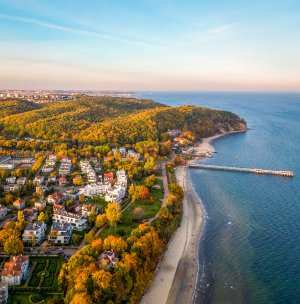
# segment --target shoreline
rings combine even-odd
[[[181,166],[176,168],[176,177],[177,181],[183,188],[185,196],[182,202],[183,206],[183,213],[180,225],[169,242],[167,250],[164,254],[152,283],[149,288],[140,301],[141,304],[170,304],[193,303],[196,291],[196,285],[199,274],[199,262],[198,255],[204,232],[206,217],[206,212],[202,201],[196,192],[192,183],[188,175],[188,166]],[[211,144],[214,140],[237,133],[245,132],[248,130],[234,131],[226,132],[205,138],[195,147],[195,158],[187,163],[196,162],[216,152],[214,148]]]

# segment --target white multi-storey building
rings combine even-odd
[[[87,224],[87,220],[80,215],[64,211],[54,211],[53,217],[53,221],[59,223],[68,223],[72,225],[74,229],[81,231],[86,228]]]
[[[37,222],[29,224],[24,230],[22,237],[23,242],[32,243],[33,241],[33,239],[36,244],[40,244],[42,241],[45,235],[45,232],[47,227],[45,223],[43,222],[37,221]]]
[[[97,184],[87,185],[80,189],[79,193],[82,194],[87,197],[91,197],[97,195],[103,195],[111,188],[111,184],[109,183],[95,183]]]
[[[71,224],[67,223],[61,223],[55,222],[52,224],[51,231],[48,236],[48,240],[51,242],[53,242],[56,244],[66,244],[70,242],[72,234],[73,228],[73,227]]]

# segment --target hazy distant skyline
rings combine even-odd
[[[272,1],[263,0],[241,1],[236,0],[194,1],[143,0],[127,1],[66,1],[0,0],[0,89],[83,89],[106,90],[243,90],[300,91],[300,4],[298,0]]]

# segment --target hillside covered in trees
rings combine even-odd
[[[142,141],[159,141],[163,133],[170,129],[180,129],[192,131],[198,139],[218,133],[222,130],[240,129],[245,122],[233,113],[192,106],[185,106],[177,108],[172,108],[150,100],[129,98],[95,97],[82,97],[75,101],[67,102],[57,102],[40,105],[28,102],[13,100],[0,102],[0,136],[6,139],[14,138],[33,137],[39,139],[83,143],[81,144],[112,145],[116,146],[125,145],[132,145]]]

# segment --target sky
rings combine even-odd
[[[159,90],[200,91],[300,91],[300,0],[294,0],[209,0],[121,0],[117,1],[113,0],[0,0],[0,89],[80,89],[103,90],[141,90],[154,91]]]

